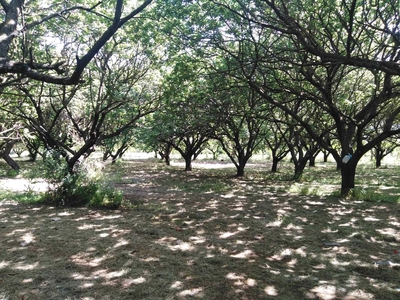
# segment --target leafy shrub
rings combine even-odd
[[[82,163],[77,170],[73,173],[68,172],[68,167],[66,162],[58,152],[54,151],[50,151],[44,156],[43,171],[43,177],[48,181],[49,187],[43,198],[43,202],[49,204],[59,206],[91,206],[113,208],[117,208],[122,201],[123,197],[121,193],[110,187],[105,186],[99,173],[94,171],[95,167],[87,163]]]

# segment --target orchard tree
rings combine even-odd
[[[77,1],[51,1],[0,0],[0,13],[2,20],[0,24],[0,107],[8,105],[10,89],[4,88],[19,88],[28,83],[30,79],[37,81],[63,85],[74,85],[82,82],[82,75],[85,69],[95,56],[117,32],[123,26],[132,25],[132,21],[150,5],[152,1],[148,0],[133,4],[124,2],[129,1],[118,0],[113,4],[96,1],[85,1],[85,6]],[[36,133],[28,133],[29,137],[19,136],[19,140],[24,140],[34,160],[38,152],[40,144],[37,139],[31,139]],[[7,133],[14,130],[12,125],[3,131]],[[3,148],[8,152],[12,143]],[[12,163],[12,168],[17,168],[16,163]],[[9,155],[3,156],[9,160]],[[9,94],[4,97],[4,93]],[[8,136],[7,140],[11,141]]]
[[[211,1],[217,8],[208,13],[218,19],[217,13],[220,8],[225,9],[222,17],[226,25],[214,30],[212,42],[218,49],[236,59],[241,68],[244,81],[269,103],[288,114],[307,131],[308,135],[330,153],[340,165],[342,179],[341,196],[350,195],[355,185],[356,167],[362,156],[384,140],[400,132],[395,121],[400,112],[399,98],[400,88],[399,10],[397,1],[355,1],[345,2],[330,1],[318,2],[306,0],[291,2],[289,6],[286,1],[262,1],[254,0],[244,3],[240,1]],[[296,111],[292,110],[283,99],[282,94],[288,95],[291,101],[302,101],[305,107],[315,106],[329,118],[325,128],[316,127]],[[384,125],[379,133],[367,142],[365,135],[374,120],[380,120]],[[326,130],[331,125],[335,131],[334,137],[339,143],[332,143],[325,140]],[[331,147],[336,144],[340,147]]]
[[[185,161],[185,171],[192,171],[192,161],[205,149],[215,130],[217,123],[213,108],[214,103],[210,96],[210,78],[208,72],[204,67],[199,60],[189,54],[182,53],[173,63],[164,77],[164,81],[162,99],[162,107],[153,116],[153,120],[150,131],[152,136],[157,138],[157,143],[165,144],[170,146],[181,154]]]
[[[211,136],[210,128],[207,128],[201,120],[201,110],[197,105],[192,102],[181,102],[179,103],[168,103],[168,108],[164,107],[162,111],[159,111],[154,114],[154,122],[150,124],[149,132],[153,134],[154,139],[153,143],[157,145],[157,151],[166,162],[168,166],[170,163],[170,153],[173,148],[181,155],[185,162],[185,171],[192,171],[192,162],[205,148]]]
[[[290,129],[286,122],[282,121],[288,118],[282,111],[277,109],[273,109],[270,115],[267,120],[266,124],[267,130],[266,134],[263,139],[266,146],[271,152],[272,156],[272,161],[271,172],[277,172],[279,163],[289,154],[289,150],[287,140],[289,135]]]
[[[110,158],[113,165],[117,162],[117,159],[121,159],[125,153],[133,143],[133,132],[130,130],[126,130],[121,132],[118,136],[107,139],[101,141],[100,145],[103,152],[103,162]]]
[[[375,167],[379,169],[382,165],[382,160],[386,157],[394,153],[394,150],[400,147],[400,143],[399,138],[394,136],[376,145],[372,151],[373,154],[375,159]]]
[[[10,85],[27,78],[50,83],[66,85],[76,84],[82,81],[81,75],[90,62],[104,45],[115,35],[118,30],[131,20],[135,18],[151,4],[152,0],[144,0],[135,5],[123,0],[117,0],[111,6],[109,2],[85,1],[85,5],[72,1],[68,2],[62,1],[48,1],[0,0],[3,21],[0,27],[0,74],[2,74],[2,81],[1,86]],[[76,55],[75,62],[69,61],[67,66],[64,59],[51,50],[64,42],[63,38],[68,32],[74,36],[74,41],[69,41]],[[87,41],[83,47],[76,41],[83,33],[94,38]]]
[[[135,126],[136,122],[145,115],[154,112],[158,102],[158,88],[149,71],[151,63],[139,44],[136,49],[120,43],[116,43],[108,49],[102,49],[86,72],[85,83],[71,87],[50,85],[46,83],[36,83],[19,85],[20,93],[16,94],[10,93],[10,99],[2,109],[22,120],[28,128],[36,133],[42,141],[47,150],[56,150],[66,158],[69,172],[73,174],[75,165],[82,159],[90,155],[96,146],[109,139],[115,138]],[[123,54],[118,54],[116,50],[118,46],[123,48]]]
[[[158,113],[152,113],[139,120],[138,126],[133,129],[133,136],[134,142],[140,150],[147,152],[145,153],[153,152],[156,159],[159,155],[161,159],[165,161],[166,165],[170,166],[170,155],[173,149],[169,143],[163,142],[160,138],[162,124],[155,124],[158,120]],[[161,101],[160,108],[156,111],[160,112],[163,110],[162,101]]]
[[[254,153],[259,150],[266,132],[265,122],[263,116],[266,112],[263,108],[263,103],[262,98],[252,90],[247,87],[234,87],[226,86],[225,89],[220,85],[214,92],[213,97],[215,115],[218,116],[218,123],[213,138],[220,142],[222,149],[236,167],[236,176],[240,177],[245,175],[245,166]]]

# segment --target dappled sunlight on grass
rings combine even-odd
[[[125,199],[120,209],[112,211],[83,208],[58,208],[28,205],[22,206],[12,202],[0,202],[0,244],[6,246],[0,255],[0,295],[7,293],[10,299],[115,299],[345,299],[396,299],[400,294],[400,255],[393,253],[400,250],[400,225],[397,204],[344,200],[301,193],[279,192],[271,187],[274,183],[269,175],[259,171],[243,179],[234,178],[227,174],[228,168],[199,170],[189,174],[173,167],[164,169],[160,165],[134,162],[122,167],[116,184],[124,193]],[[287,181],[286,189],[293,183]]]

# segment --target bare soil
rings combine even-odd
[[[247,177],[241,180],[210,169],[185,173],[175,167],[166,168],[158,163],[138,162],[127,162],[121,167],[109,170],[110,178],[120,171],[120,179],[113,184],[124,193],[125,201],[118,210],[99,210],[87,208],[70,208],[20,204],[10,199],[0,200],[0,299],[347,299],[400,299],[400,253],[400,207],[396,204],[378,203],[296,195],[271,189],[272,183]]]

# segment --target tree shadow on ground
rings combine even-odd
[[[161,172],[153,165],[138,163],[129,166],[117,185],[125,194],[125,206],[113,211],[78,208],[58,208],[43,206],[27,206],[4,200],[0,204],[0,298],[11,299],[285,299],[398,299],[400,292],[400,255],[395,253],[400,247],[399,205],[334,199],[272,192],[270,188],[255,181],[235,179],[215,174],[208,179],[217,183],[216,192],[201,173],[185,174],[172,168]]]

